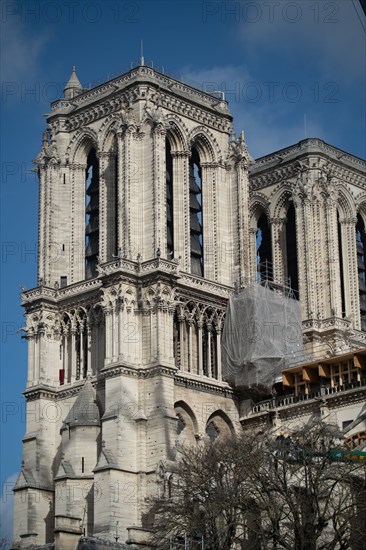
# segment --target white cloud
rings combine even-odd
[[[14,473],[5,480],[2,485],[0,506],[1,528],[1,533],[0,537],[6,539],[11,543],[12,539],[13,527],[13,504],[14,500],[13,495],[13,489],[15,484],[18,477],[18,473]]]
[[[34,79],[39,68],[40,60],[48,39],[48,35],[47,31],[34,33],[29,32],[26,27],[16,23],[15,20],[9,19],[1,23],[1,50],[2,82],[19,82],[30,77]]]
[[[283,97],[283,88],[282,84],[272,90],[265,82],[254,78],[246,65],[227,65],[195,70],[189,66],[182,68],[181,73],[190,81],[200,88],[209,91],[216,89],[225,91],[226,98],[229,102],[229,107],[234,119],[235,130],[237,135],[244,129],[248,146],[251,154],[255,158],[262,156],[295,143],[305,138],[304,115],[307,107],[299,108],[299,103],[293,103],[286,101]],[[307,137],[317,137],[331,142],[334,135],[329,135],[319,120],[313,120],[309,114],[308,120]]]
[[[250,23],[242,10],[237,39],[244,47],[245,54],[252,59],[263,59],[263,56],[276,55],[285,63],[291,63],[300,70],[315,69],[326,78],[336,73],[340,81],[351,84],[365,78],[365,33],[358,15],[356,4],[352,0],[345,2],[311,2],[307,0],[298,0],[294,2],[280,1],[276,2],[268,2],[264,3],[257,1],[259,15],[255,22]]]

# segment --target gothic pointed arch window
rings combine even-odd
[[[357,215],[356,232],[357,260],[359,295],[360,311],[361,325],[361,330],[366,331],[366,232],[365,223],[360,214]]]
[[[166,155],[166,222],[167,240],[166,251],[168,260],[174,258],[174,222],[173,215],[174,217],[173,202],[173,161],[171,151],[171,147],[170,143],[168,139],[166,139],[166,149],[165,147]]]
[[[190,218],[190,236],[191,258],[191,273],[200,276],[204,277],[203,232],[203,221],[202,198],[202,173],[199,154],[196,147],[192,146],[189,164],[189,196]]]
[[[286,233],[286,266],[288,283],[292,290],[295,298],[299,299],[299,288],[298,265],[297,245],[296,230],[296,214],[294,204],[292,201],[287,209],[287,219],[285,231]]]
[[[337,212],[337,216],[338,238],[339,262],[339,273],[340,277],[341,295],[341,314],[343,318],[346,314],[346,309],[345,290],[344,267],[345,266],[344,261],[343,241],[342,230],[342,225],[341,225],[339,212]]]
[[[86,214],[85,245],[85,279],[96,277],[97,273],[96,266],[99,252],[99,162],[97,157],[95,148],[92,148],[88,154],[87,161],[85,181],[86,185]]]
[[[258,282],[273,280],[272,256],[271,235],[271,228],[266,214],[263,212],[259,217],[257,222],[256,239],[256,251],[257,255],[256,259],[257,271],[257,276]]]

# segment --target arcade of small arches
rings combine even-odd
[[[100,302],[74,308],[67,308],[51,315],[45,321],[37,315],[29,315],[26,334],[29,344],[29,374],[28,385],[36,385],[42,377],[41,359],[44,348],[55,341],[59,342],[59,357],[55,362],[60,370],[50,373],[50,382],[63,385],[98,375],[104,366],[115,363],[140,364],[146,348],[150,350],[148,361],[158,358],[175,366],[180,373],[218,381],[222,381],[221,356],[221,333],[224,321],[224,308],[178,297],[173,299],[171,293],[163,293],[159,300],[151,289],[145,292],[144,306],[136,314],[136,297],[132,287],[110,293]],[[160,330],[163,335],[159,342],[154,336],[156,330]]]

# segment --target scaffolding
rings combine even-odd
[[[246,282],[246,286],[233,294],[228,303],[222,339],[222,354],[223,378],[235,387],[243,387],[263,386],[270,388],[277,382],[282,380],[282,369],[287,368],[304,356],[302,338],[302,329],[300,303],[292,289],[289,281],[276,282],[273,278],[271,266],[267,262],[263,267],[258,264],[257,278]]]

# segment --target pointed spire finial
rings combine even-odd
[[[72,67],[72,73],[69,80],[64,89],[64,95],[65,99],[71,99],[82,92],[82,87],[76,73],[76,67],[74,64]]]
[[[142,66],[146,63],[144,61],[143,46],[143,41],[141,38],[141,43],[140,48],[141,50],[140,63]]]

